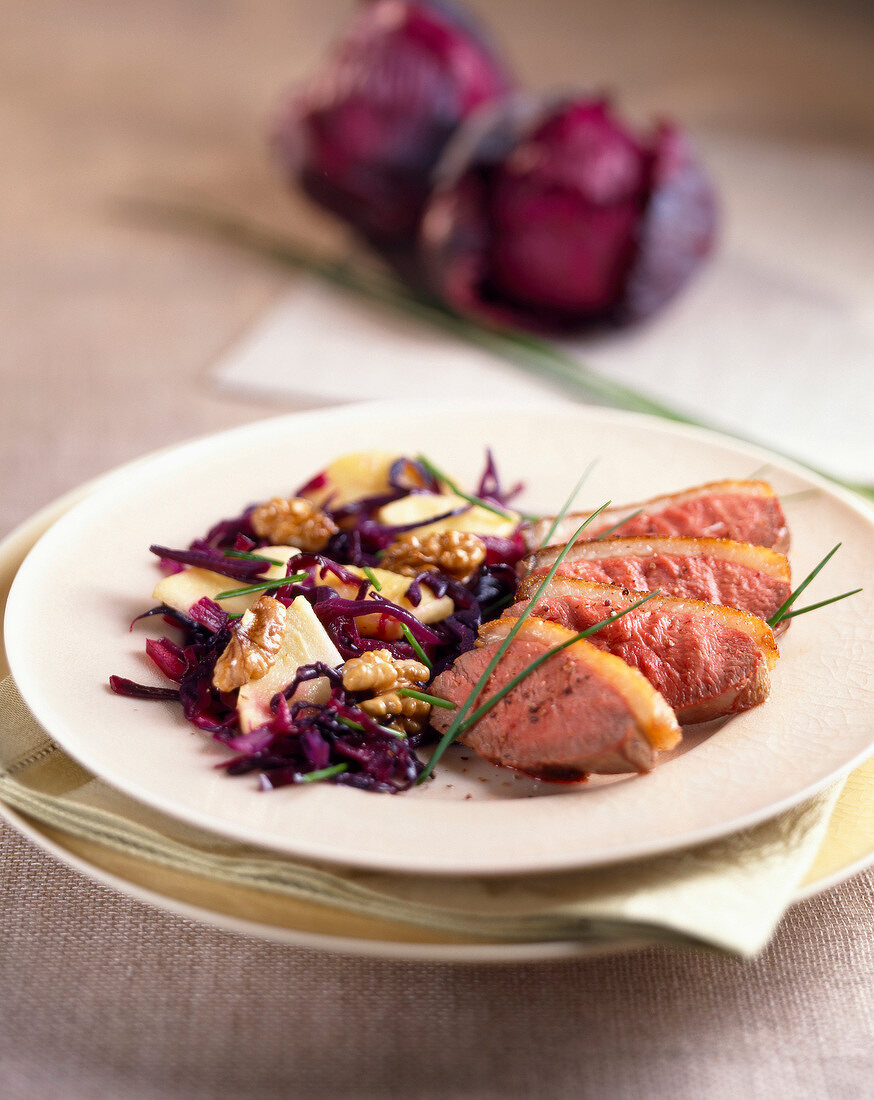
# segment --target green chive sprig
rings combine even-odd
[[[341,763],[301,775],[300,782],[310,783],[322,781],[342,773],[348,771],[348,763]]]
[[[360,732],[366,732],[365,727],[361,724],[353,720],[343,716],[337,715],[337,719],[342,725]],[[404,731],[387,727],[376,722],[377,727],[383,732],[389,735],[405,739],[406,735]]]
[[[363,571],[371,585],[377,593],[382,592],[382,585],[371,568],[367,566],[363,566]]]
[[[236,559],[260,562],[275,566],[285,566],[286,562],[255,553],[251,552],[228,549],[223,551],[224,556]]]
[[[410,688],[405,687],[397,690],[398,695],[417,699],[428,703],[433,706],[446,709],[455,709],[457,705],[449,701],[425,692]]]
[[[863,591],[861,587],[801,608],[790,610],[782,616],[783,620],[795,617],[839,601]]]
[[[545,537],[540,545],[540,550],[552,544],[550,543],[561,521],[568,512],[572,506],[583,485],[588,478],[598,459],[593,459],[583,473],[556,516]]]
[[[401,623],[400,626],[406,640],[413,649],[422,664],[426,666],[430,672],[432,668],[432,664],[424,650],[406,623]]]
[[[436,764],[448,747],[460,734],[460,727],[484,686],[530,613],[537,600],[546,588],[572,547],[583,531],[611,502],[607,502],[590,514],[578,528],[569,542],[565,545],[528,604],[494,655],[464,703],[457,712],[453,721],[436,748],[430,760],[417,781],[420,785],[430,776]],[[563,518],[560,512],[558,519]]]
[[[228,599],[278,588],[304,580],[308,574],[304,572],[284,577],[271,579],[244,587],[219,593],[213,598],[217,600]]]
[[[843,544],[839,543],[832,548],[793,591],[779,608],[767,621],[768,625],[773,629],[784,619],[788,617],[787,613],[798,597],[814,579]]]
[[[431,463],[425,456],[418,454],[415,459],[423,468],[437,480],[443,483],[456,495],[466,500],[471,504],[482,508],[505,519],[515,520],[515,515],[481,498],[466,492],[459,487],[457,483]]]
[[[598,534],[592,537],[594,541],[607,538],[621,527],[627,522],[636,517],[644,512],[644,508],[642,507],[632,512]]]

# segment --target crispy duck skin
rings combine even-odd
[[[646,536],[682,536],[708,538],[726,538],[768,547],[785,553],[789,547],[789,531],[779,500],[768,482],[753,480],[727,480],[704,484],[643,502],[605,510],[583,534],[584,539],[595,538],[638,509],[643,510],[611,533],[617,537]],[[546,517],[529,525],[523,533],[528,547],[532,552],[541,546],[552,525],[553,517]],[[569,539],[589,513],[567,513],[560,522],[550,541],[559,544]]]
[[[673,748],[681,740],[681,731],[671,708],[640,672],[613,655],[602,651],[585,641],[577,641],[555,655],[517,685],[461,738],[463,742],[489,761],[544,779],[578,779],[590,773],[646,772],[655,765],[657,752]],[[482,703],[542,654],[572,637],[574,633],[557,624],[528,617],[478,697]],[[429,692],[460,705],[464,702],[516,619],[504,618],[482,626],[479,647],[467,652],[432,682]],[[434,707],[431,720],[437,731],[444,732],[452,720],[452,713]]]
[[[683,724],[706,721],[746,710],[764,701],[770,690],[769,674],[779,655],[771,628],[756,616],[719,605],[659,595],[591,636],[591,644],[621,658],[640,671],[667,701]],[[533,615],[557,623],[576,634],[632,604],[641,595],[618,587],[555,576],[533,606]],[[506,617],[519,616],[532,597],[540,581],[530,578],[519,588],[519,602],[505,612]]]
[[[767,621],[791,593],[791,577],[789,563],[785,556],[768,548],[726,539],[704,539],[673,537],[633,537],[605,539],[575,543],[559,567],[557,574],[604,584],[613,584],[638,592],[659,591],[664,595],[701,600],[749,612]],[[563,547],[553,546],[536,552],[520,563],[520,573],[541,576],[551,568]]]

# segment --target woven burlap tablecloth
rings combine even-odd
[[[3,878],[0,930],[0,1094],[13,1100],[67,1098],[418,1097],[820,1097],[870,1093],[874,1023],[874,943],[871,871],[789,911],[770,946],[752,962],[665,946],[603,957],[497,966],[440,964],[339,956],[227,933],[135,901],[61,865],[0,821]],[[328,245],[336,242],[334,227],[282,193],[263,158],[264,123],[282,86],[307,69],[353,5],[265,1],[219,5],[189,0],[170,5],[37,2],[8,11],[0,46],[0,120],[6,154],[0,220],[2,342],[0,376],[0,535],[66,489],[150,449],[277,411],[270,401],[220,393],[209,382],[208,368],[289,287],[287,274],[206,242],[133,224],[111,206],[121,194],[181,186]],[[822,212],[834,232],[810,249],[791,217],[799,191],[786,189],[787,245],[871,319],[864,191],[853,183],[874,147],[870,116],[870,19],[857,3],[726,5],[685,0],[528,4],[481,0],[473,5],[488,18],[526,79],[540,87],[603,82],[621,90],[626,107],[639,115],[670,111],[693,127],[737,211],[747,188],[776,187],[780,155],[809,156],[816,178],[839,197]]]

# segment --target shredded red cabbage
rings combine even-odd
[[[506,564],[513,566],[527,554],[528,550],[521,532],[517,530],[511,537],[492,536],[488,535],[480,536],[486,547],[486,565]]]
[[[344,528],[329,541],[325,551],[328,556],[356,566],[373,566],[379,564],[379,554],[395,541],[399,535],[421,526],[420,521],[403,525],[385,525],[368,513],[360,512],[347,517]],[[468,511],[471,505],[465,504],[439,514],[428,522],[436,522]],[[331,513],[336,522],[337,513]]]
[[[340,563],[320,554],[306,553],[300,553],[289,559],[286,574],[290,576],[296,573],[308,572],[314,585],[317,571],[319,578],[324,579],[329,574],[336,575],[341,582],[357,587],[362,583],[362,579],[358,574],[353,572]]]
[[[328,476],[326,471],[320,471],[297,489],[295,496],[300,497],[305,497],[316,491],[323,489],[328,483]]]
[[[179,681],[180,697],[186,718],[202,729],[212,731],[222,728],[235,716],[233,708],[224,702],[212,684],[212,677],[218,657],[223,653],[231,638],[231,629],[225,629],[211,636],[205,641],[196,641],[185,647],[186,669]]]
[[[169,679],[178,683],[181,677],[187,668],[187,661],[183,650],[169,639],[163,638],[159,640],[147,639],[146,644],[146,652],[158,669]]]
[[[252,545],[256,544],[258,538],[251,524],[251,514],[257,505],[250,505],[238,516],[222,520],[213,526],[201,540],[196,540],[217,549],[236,548],[248,548],[235,545],[240,538],[246,539]]]
[[[214,601],[207,597],[203,597],[189,609],[190,618],[196,623],[204,627],[213,634],[228,627],[230,619],[227,613]]]
[[[199,546],[193,543],[190,549],[172,549],[156,545],[149,546],[150,552],[156,555],[163,561],[169,561],[184,565],[206,569],[243,582],[252,582],[270,566],[267,561],[254,561],[228,557],[220,551],[201,542]]]
[[[332,777],[337,781],[369,790],[396,793],[411,787],[423,768],[410,742],[383,728],[349,700],[337,671],[320,663],[303,667],[285,693],[276,696],[272,703],[273,717],[269,722],[248,734],[231,736],[224,730],[215,736],[238,754],[222,766],[230,775],[259,772],[262,789],[272,789],[304,781],[307,774],[340,765],[348,769]],[[330,700],[323,704],[289,700],[301,681],[326,675],[333,683]]]
[[[179,701],[179,690],[175,689],[142,685],[123,677],[112,675],[109,679],[109,685],[113,692],[119,695],[130,698]]]
[[[481,498],[495,503],[500,506],[506,506],[523,490],[524,486],[522,482],[517,483],[507,490],[503,489],[491,447],[486,449],[486,466],[475,495]]]
[[[440,486],[435,476],[418,461],[407,457],[401,457],[392,464],[389,473],[389,484],[401,495],[405,495],[412,491],[423,490],[436,493],[440,491]]]

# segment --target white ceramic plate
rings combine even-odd
[[[365,936],[353,918],[332,910],[329,929],[311,908],[303,910],[293,899],[283,898],[272,912],[272,919],[252,917],[250,895],[231,886],[219,891],[204,888],[199,876],[179,876],[156,884],[154,868],[144,861],[125,859],[120,869],[114,851],[91,845],[84,855],[76,838],[53,832],[40,823],[26,818],[0,803],[0,814],[7,822],[51,856],[84,875],[144,903],[236,933],[272,941],[328,951],[385,958],[452,963],[512,963],[586,957],[631,950],[639,944],[630,940],[600,944],[578,941],[530,943],[440,942],[416,929],[391,925]],[[98,486],[93,482],[52,503],[0,542],[0,617],[4,612],[11,582],[36,540],[71,507]],[[834,886],[873,864],[871,813],[851,799],[855,836],[849,846],[839,845],[839,858],[828,863],[829,873],[816,875],[796,892],[797,902]],[[0,639],[0,676],[7,673],[4,648]],[[844,817],[838,831],[844,834],[848,823]],[[831,828],[825,844],[836,841]],[[835,817],[841,816],[840,802]]]
[[[17,576],[6,611],[6,648],[14,676],[30,708],[61,745],[88,768],[136,798],[202,827],[297,856],[416,873],[513,873],[598,865],[696,844],[749,826],[800,801],[865,759],[874,742],[874,689],[869,671],[874,649],[874,526],[866,513],[820,481],[762,452],[715,435],[617,412],[573,407],[457,409],[420,404],[353,407],[276,419],[197,441],[121,471],[52,527],[28,557]],[[141,653],[148,622],[128,634],[127,623],[146,606],[157,575],[148,543],[180,545],[253,500],[288,491],[342,451],[391,446],[401,451],[420,450],[470,482],[480,472],[485,443],[493,445],[507,477],[525,477],[528,509],[557,509],[585,464],[599,457],[582,504],[634,500],[710,479],[748,476],[767,460],[794,532],[793,566],[800,577],[839,539],[845,545],[804,597],[810,601],[863,584],[860,596],[797,620],[784,638],[771,700],[678,754],[651,774],[579,786],[537,784],[472,760],[463,748],[447,758],[435,783],[398,797],[381,796],[325,785],[260,793],[251,777],[232,779],[214,768],[226,750],[191,730],[172,705],[119,699],[105,687],[110,673],[156,682]]]

